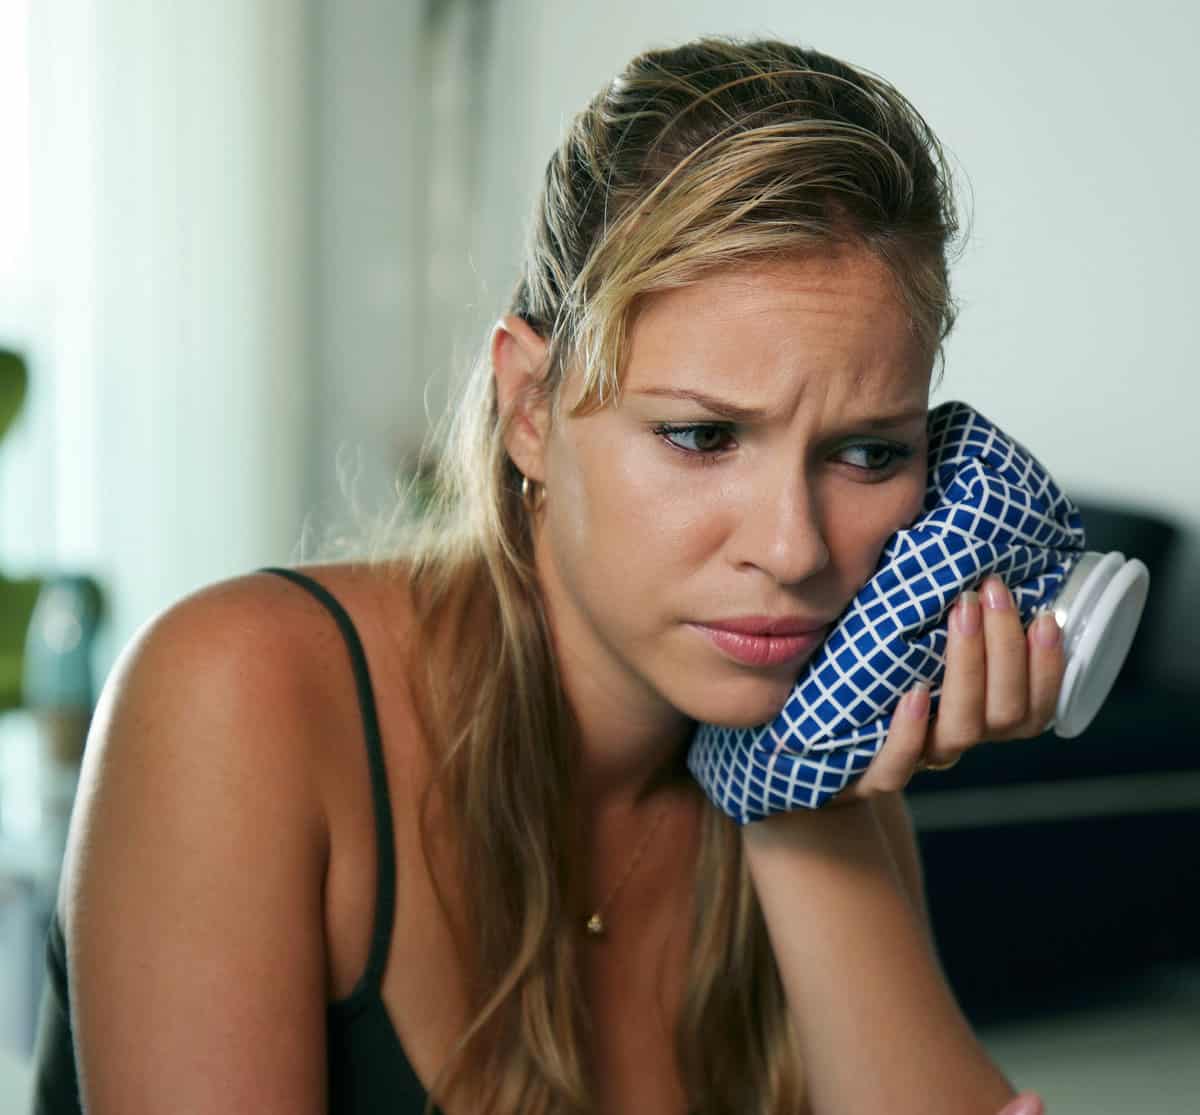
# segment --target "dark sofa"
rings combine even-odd
[[[975,749],[952,771],[923,773],[913,780],[908,795],[918,832],[935,935],[946,974],[968,1014],[975,1022],[1039,1009],[1052,1000],[1114,982],[1157,962],[1200,958],[1200,701],[1197,694],[1156,677],[1150,661],[1172,593],[1172,566],[1180,543],[1176,526],[1161,517],[1126,508],[1081,504],[1090,550],[1116,550],[1145,561],[1151,572],[1151,590],[1141,627],[1108,701],[1084,734],[1068,741],[1048,733],[1031,740],[988,744]]]

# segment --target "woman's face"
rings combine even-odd
[[[919,513],[925,487],[925,426],[932,359],[910,330],[908,315],[887,266],[867,252],[849,252],[728,269],[687,287],[647,297],[631,328],[631,348],[619,404],[576,419],[567,415],[582,391],[579,375],[566,381],[561,416],[546,436],[544,463],[547,495],[536,534],[537,561],[569,690],[631,713],[676,714],[730,726],[749,726],[774,718],[801,668],[824,636],[763,635],[770,619],[816,628],[834,619],[869,578],[887,539]],[[750,633],[723,633],[713,625],[731,625]]]

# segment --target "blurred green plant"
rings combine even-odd
[[[0,348],[0,440],[4,435],[22,407],[28,387],[28,375],[25,362],[20,355],[12,351]]]
[[[19,706],[22,701],[22,668],[25,636],[43,582],[37,578],[9,579],[0,571],[0,710]],[[10,350],[0,349],[0,441],[4,437],[22,408],[28,389],[28,373],[25,361],[19,354]]]

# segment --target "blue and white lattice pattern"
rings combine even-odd
[[[1023,621],[1028,624],[1041,604],[1051,601],[1086,544],[1080,513],[1030,453],[966,404],[948,401],[929,412],[929,480],[921,516],[889,541],[871,580],[861,589],[798,680],[783,709],[771,723],[746,729],[700,724],[690,747],[687,766],[712,800],[741,825],[783,811],[821,806],[863,772],[885,739],[898,698],[922,678],[931,682],[932,711],[936,711],[944,662],[947,611],[959,594],[995,571],[1011,589]]]

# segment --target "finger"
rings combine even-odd
[[[903,789],[911,779],[925,750],[930,703],[928,683],[921,682],[905,694],[897,706],[885,742],[872,760],[865,773],[858,783],[859,794],[892,792]]]
[[[1015,1098],[1000,1111],[997,1115],[1044,1115],[1045,1108],[1040,1096],[1032,1092],[1023,1092]]]
[[[1029,716],[1028,646],[1025,632],[1011,593],[1000,577],[992,574],[982,585],[984,643],[986,648],[986,702],[985,706],[986,738],[995,739],[1019,735]]]
[[[980,602],[977,593],[968,590],[961,595],[951,610],[948,622],[946,660],[938,712],[931,726],[929,744],[925,757],[928,762],[938,764],[948,762],[959,756],[982,738],[985,729],[984,710],[986,666]]]
[[[1065,669],[1065,656],[1061,630],[1052,610],[1048,610],[1038,615],[1028,632],[1029,660],[1030,700],[1029,722],[1025,729],[1030,737],[1044,732],[1055,715],[1058,698]]]

